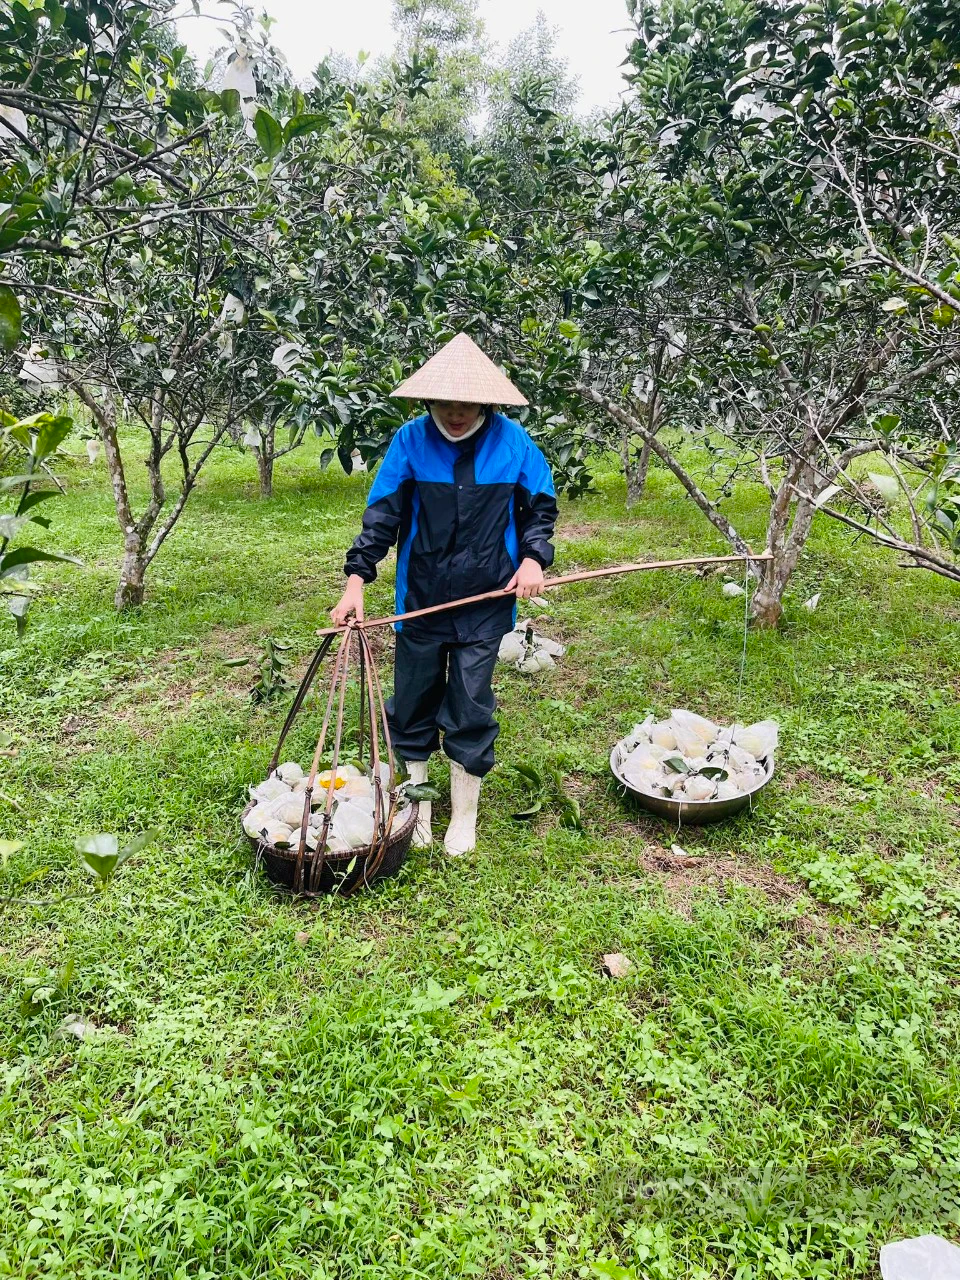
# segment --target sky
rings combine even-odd
[[[570,73],[580,79],[580,99],[577,106],[582,112],[614,103],[622,86],[620,67],[628,43],[626,0],[508,0],[479,0],[478,10],[485,23],[488,38],[503,52],[513,37],[531,25],[542,8],[550,24],[558,28],[557,53],[568,60]],[[298,78],[306,77],[323,56],[333,50],[355,57],[362,49],[374,57],[389,52],[396,38],[390,22],[391,0],[257,0],[256,10],[264,8],[275,20],[272,35]],[[204,59],[213,47],[223,43],[213,16],[181,20],[181,36],[197,55]],[[218,13],[215,0],[200,5],[204,16]]]

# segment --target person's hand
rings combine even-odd
[[[531,558],[525,558],[505,588],[506,592],[515,591],[517,598],[529,598],[540,594],[544,584],[544,571],[539,562]]]
[[[329,613],[335,626],[342,626],[353,615],[359,623],[364,620],[364,597],[363,593],[364,585],[362,578],[357,575],[351,575],[348,579],[347,587],[338,603]]]

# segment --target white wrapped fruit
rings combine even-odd
[[[626,781],[633,787],[648,794],[658,794],[660,789],[662,776],[659,767],[647,768],[639,767],[629,757],[623,768],[623,775]]]
[[[526,674],[533,674],[555,667],[555,661],[547,652],[535,650],[523,658],[517,665],[519,671]]]
[[[250,788],[250,797],[259,802],[269,802],[289,793],[290,787],[281,779],[274,776]]]
[[[738,746],[758,758],[770,756],[775,752],[778,744],[778,723],[773,720],[766,720],[747,726],[734,725],[733,742]]]
[[[690,711],[682,709],[672,709],[671,718],[676,730],[682,729],[689,733],[699,742],[701,749],[714,742],[719,732],[719,726],[704,717]]]
[[[331,824],[331,831],[350,848],[358,848],[371,844],[374,838],[375,820],[373,812],[355,801],[341,801],[338,805]]]
[[[648,743],[640,745],[627,756],[624,766],[634,770],[648,770],[657,771],[664,758],[669,753],[663,748]]]
[[[649,729],[650,741],[654,744],[664,748],[668,751],[674,751],[677,747],[676,734],[670,720],[651,724]]]
[[[275,801],[271,804],[271,812],[274,820],[290,827],[298,827],[302,824],[305,800],[303,796],[297,793],[291,793]]]
[[[284,824],[275,822],[266,828],[263,838],[266,843],[278,848],[289,848],[293,841],[293,829]]]
[[[280,765],[274,772],[274,776],[280,779],[289,786],[292,787],[304,777],[304,772],[301,766],[295,762],[287,762]]]
[[[262,831],[269,826],[275,825],[271,804],[261,802],[253,807],[246,815],[243,820],[243,827],[246,834],[252,838],[259,838]]]
[[[684,789],[685,799],[693,801],[706,801],[713,797],[716,786],[715,781],[697,774],[686,777]]]
[[[514,630],[504,635],[501,641],[498,653],[498,660],[515,665],[523,659],[525,652],[525,645],[523,635]]]
[[[738,789],[735,783],[729,780],[720,781],[717,785],[716,800],[730,800],[735,799],[742,794]]]
[[[623,739],[621,744],[625,752],[630,753],[641,745],[650,744],[650,729],[653,723],[653,718],[651,714],[644,722],[635,725],[629,734]]]
[[[337,793],[338,799],[368,800],[372,804],[374,797],[373,781],[362,775],[360,776],[346,779],[344,785]]]

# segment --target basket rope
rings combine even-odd
[[[295,863],[293,889],[299,894],[316,892],[326,863],[346,714],[346,696],[350,678],[352,645],[356,642],[360,695],[358,734],[358,763],[366,769],[365,752],[369,742],[369,761],[374,797],[374,835],[368,851],[357,850],[357,857],[363,857],[362,876],[343,896],[353,894],[361,883],[369,886],[376,877],[388,848],[389,836],[398,807],[397,768],[380,681],[369,640],[360,628],[352,624],[343,629],[332,666],[322,722],[308,774]],[[277,768],[284,743],[333,644],[335,635],[326,635],[312,657],[283,725],[270,764],[270,774]],[[328,780],[320,830],[315,850],[308,861],[306,844],[317,776],[332,727],[333,732]],[[385,746],[390,778],[386,795],[381,776],[381,736]]]

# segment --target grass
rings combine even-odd
[[[303,658],[338,588],[343,551],[356,530],[368,480],[322,473],[308,449],[278,467],[275,499],[258,501],[251,460],[225,454],[207,475],[154,569],[146,606],[124,617],[111,610],[120,544],[101,469],[68,462],[50,541],[83,557],[85,568],[58,570],[22,644],[8,630],[0,652],[0,726],[16,736],[17,755],[0,766],[0,835],[26,841],[3,869],[0,891],[12,897],[0,922],[0,1276],[223,1278],[608,1277],[620,1280],[876,1277],[879,1245],[894,1236],[960,1230],[960,984],[958,594],[948,583],[898,570],[888,556],[819,525],[791,592],[782,634],[750,634],[744,652],[742,603],[722,597],[719,577],[653,574],[570,588],[552,599],[546,630],[571,646],[558,670],[532,679],[500,673],[500,764],[484,790],[480,849],[462,864],[420,852],[396,879],[353,901],[298,902],[273,895],[236,835],[245,786],[261,776],[283,715],[281,705],[250,706],[250,672],[223,663],[279,635]],[[681,835],[696,863],[681,867],[668,855],[677,833],[622,807],[606,775],[609,745],[647,712],[679,705],[729,720],[776,716],[783,729],[778,775],[752,817]],[[640,508],[628,513],[615,475],[562,516],[557,569],[724,550],[662,471]],[[161,835],[100,896],[30,906],[81,887],[73,839],[96,829],[131,834],[152,825]],[[531,827],[509,820],[525,793],[513,761],[558,765],[583,809],[586,835],[564,829],[550,812]],[[729,506],[750,537],[762,531],[762,494],[744,485]],[[603,978],[599,956],[614,950],[634,961],[626,979]],[[67,1013],[99,1028],[82,1042],[59,1031]],[[370,609],[389,611],[390,573],[371,590]],[[817,613],[799,604],[820,589]]]

